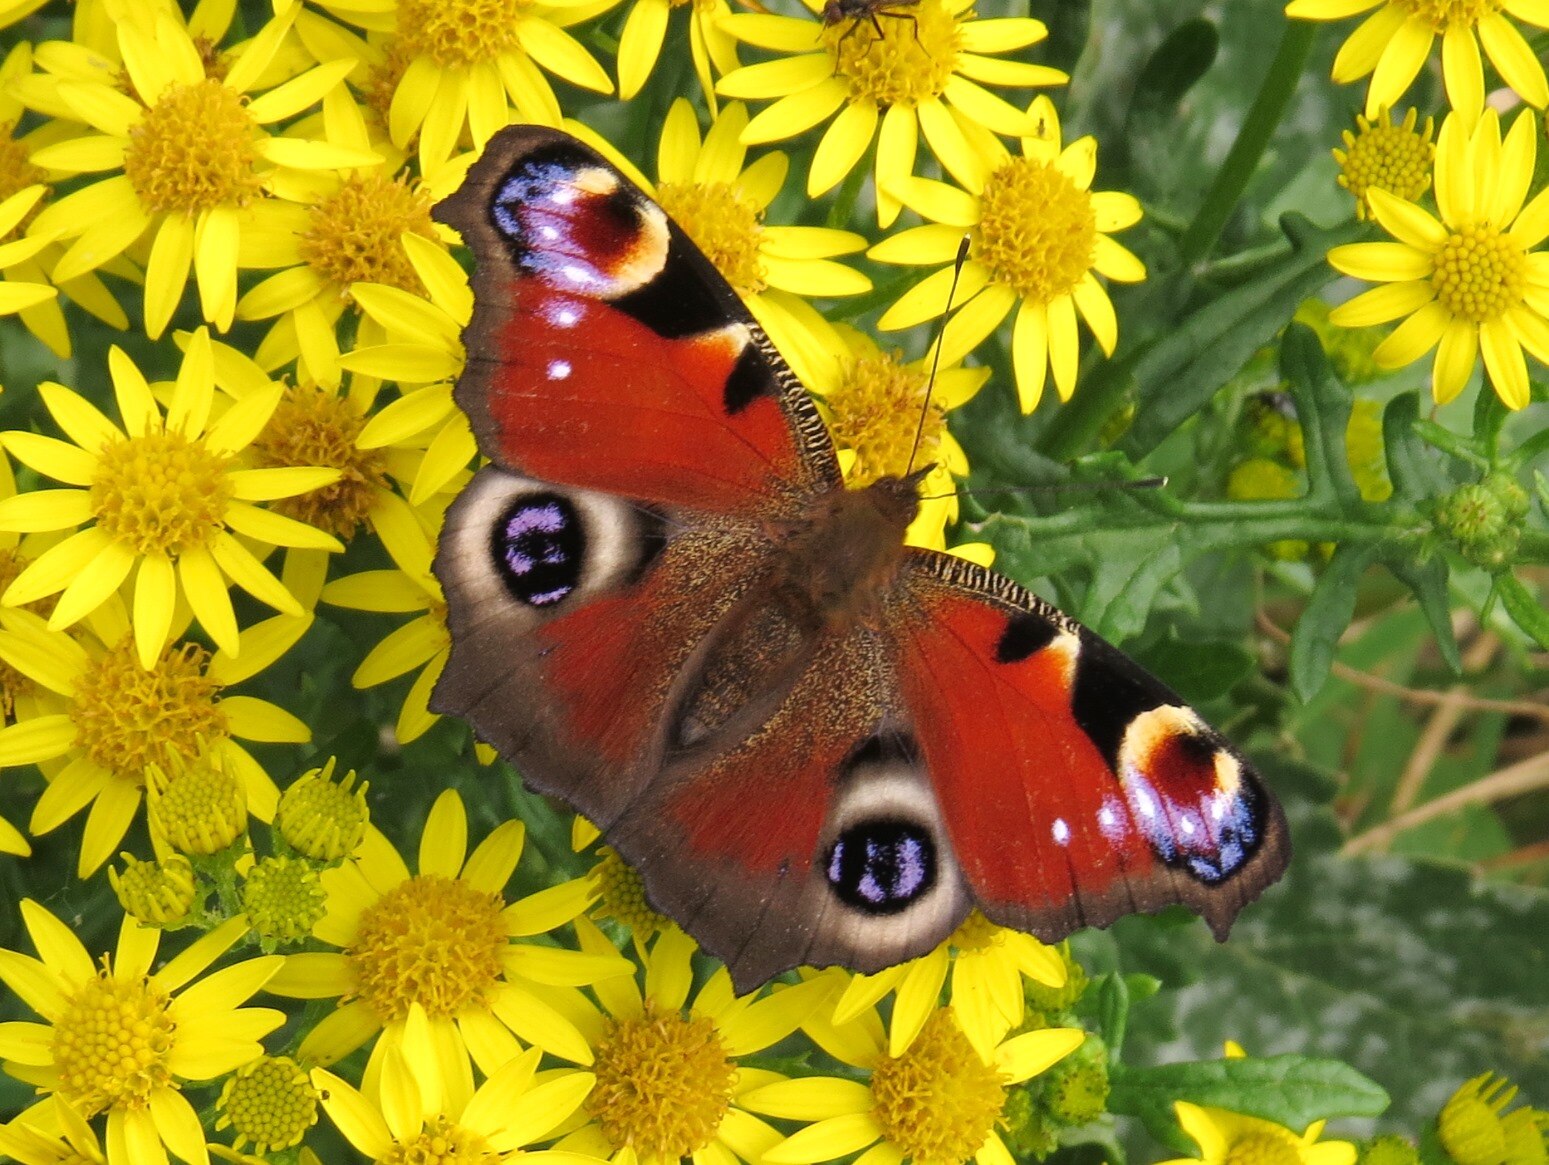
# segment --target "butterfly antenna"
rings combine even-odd
[[[965,234],[961,239],[954,262],[952,279],[949,288],[946,306],[933,348],[932,364],[927,383],[925,399],[922,405],[906,471],[906,477],[913,472],[914,464],[923,436],[923,431],[939,366],[942,344],[949,316],[954,304],[955,292],[970,248],[970,237]]]

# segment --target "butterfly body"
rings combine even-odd
[[[553,130],[519,126],[497,134],[460,191],[436,210],[473,247],[475,307],[457,397],[490,461],[449,510],[437,558],[454,646],[432,706],[465,716],[538,789],[569,801],[641,872],[649,899],[726,962],[740,990],[801,962],[871,971],[931,949],[977,906],[991,919],[1053,939],[1131,912],[1183,901],[1223,933],[1240,907],[1282,871],[1289,851],[1280,811],[1245,761],[1174,695],[1115,650],[1010,580],[955,557],[904,545],[923,472],[847,490],[818,411],[730,288],[663,212],[589,148]]]

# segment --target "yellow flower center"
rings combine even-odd
[[[257,1155],[266,1156],[273,1150],[289,1148],[298,1144],[307,1130],[317,1121],[318,1094],[299,1064],[289,1057],[265,1056],[238,1070],[226,1081],[217,1103],[217,1129],[231,1128],[235,1135],[235,1148],[240,1151],[251,1142]]]
[[[356,775],[352,769],[337,781],[331,780],[334,762],[331,757],[325,768],[309,771],[287,788],[280,798],[274,822],[275,828],[287,844],[304,856],[318,862],[339,862],[352,854],[364,838],[369,815],[365,797],[368,784],[355,785]]]
[[[196,887],[194,872],[188,859],[181,854],[172,853],[164,861],[149,861],[130,858],[122,871],[109,867],[109,879],[118,901],[127,914],[146,925],[158,926],[180,921],[187,916],[195,901]]]
[[[593,871],[600,893],[600,913],[613,918],[629,928],[638,937],[643,939],[654,933],[666,923],[666,919],[651,907],[646,898],[643,883],[637,871],[610,848],[605,848]]]
[[[949,944],[961,951],[982,951],[1004,944],[1004,929],[992,922],[977,909],[973,909],[949,938]]]
[[[1417,200],[1430,186],[1435,149],[1431,139],[1434,127],[1432,120],[1428,118],[1422,131],[1416,131],[1417,113],[1411,108],[1400,125],[1393,125],[1384,107],[1375,123],[1357,115],[1358,132],[1343,131],[1346,150],[1332,151],[1342,170],[1336,181],[1357,198],[1357,213],[1362,220],[1368,217],[1367,191],[1375,187],[1409,201]]]
[[[253,443],[263,466],[314,466],[339,469],[342,475],[336,482],[297,496],[280,499],[270,504],[270,508],[285,516],[302,521],[344,539],[351,538],[387,486],[384,454],[381,450],[360,448],[355,444],[366,420],[347,400],[319,386],[289,386],[261,435]]]
[[[409,58],[426,56],[439,66],[456,68],[493,60],[501,54],[520,47],[518,34],[519,18],[529,5],[528,0],[399,0],[396,31]]]
[[[51,1054],[59,1079],[59,1093],[86,1118],[109,1109],[132,1110],[145,1108],[153,1091],[173,1083],[167,1062],[174,1043],[175,1024],[168,1015],[171,997],[145,979],[123,980],[115,978],[105,968],[70,996],[53,1027]]]
[[[875,1103],[873,1115],[889,1141],[920,1165],[948,1165],[969,1160],[981,1149],[990,1136],[1007,1098],[1003,1077],[981,1059],[955,1021],[949,1008],[934,1011],[911,1046],[899,1057],[883,1055],[873,1072],[871,1088]]]
[[[149,431],[142,435],[108,444],[101,450],[96,476],[90,487],[90,500],[101,530],[137,554],[173,555],[206,545],[221,528],[231,491],[225,476],[227,460],[210,452],[202,443],[192,441],[176,431]]]
[[[502,954],[508,945],[500,896],[480,891],[463,881],[439,875],[419,875],[403,881],[362,913],[356,940],[346,953],[358,985],[356,995],[366,1000],[384,1023],[407,1016],[410,1004],[418,1001],[432,1017],[450,1016],[469,1006],[482,1006],[502,976]]]
[[[1451,315],[1477,323],[1485,323],[1499,318],[1511,307],[1522,302],[1526,268],[1526,257],[1522,247],[1509,237],[1487,225],[1464,229],[1448,236],[1435,255],[1432,283],[1438,301]]]
[[[402,246],[401,235],[411,232],[428,239],[435,238],[429,212],[430,198],[401,179],[378,175],[360,175],[345,179],[338,191],[317,203],[310,210],[308,227],[299,240],[300,256],[315,272],[341,289],[355,282],[380,283],[420,294],[424,289]]]
[[[1002,164],[987,180],[981,196],[981,219],[975,257],[990,269],[995,278],[1032,303],[1045,304],[1071,291],[1091,266],[1097,234],[1096,219],[1090,196],[1053,164],[1028,158],[1013,158]]]
[[[584,1104],[614,1148],[632,1147],[643,1161],[678,1160],[703,1148],[713,1140],[730,1105],[736,1071],[712,1019],[657,1010],[649,1002],[639,1019],[613,1020],[597,1045],[593,1069],[597,1082]]]
[[[218,757],[203,754],[188,762],[174,762],[169,777],[154,767],[150,772],[148,810],[159,831],[177,851],[193,856],[209,856],[227,848],[245,835],[247,819],[246,790],[239,778],[226,770]]]
[[[745,296],[759,293],[766,287],[765,272],[759,250],[763,237],[762,210],[735,184],[717,183],[661,184],[657,188],[657,200],[670,217],[686,232],[739,294]]]
[[[1228,1146],[1222,1165],[1301,1165],[1301,1155],[1298,1151],[1299,1142],[1295,1136],[1286,1130],[1270,1126],[1240,1137]]]
[[[395,1142],[378,1161],[378,1165],[493,1165],[508,1158],[505,1154],[497,1153],[481,1134],[461,1127],[444,1116],[437,1116],[431,1120],[419,1134],[405,1140]]]
[[[932,463],[939,448],[945,422],[945,413],[935,402],[926,407],[927,372],[906,366],[894,352],[857,357],[848,363],[839,386],[823,398],[830,412],[830,428],[837,446],[855,451],[856,459],[848,475],[848,484],[856,489],[872,483],[880,477],[905,473],[912,455],[915,466]],[[914,448],[916,429],[920,430],[919,449]],[[924,427],[920,429],[922,408],[924,412]]]
[[[253,139],[258,128],[244,106],[242,96],[213,78],[190,85],[170,85],[130,131],[123,169],[143,205],[154,212],[191,214],[221,206],[244,204],[257,192],[260,180],[253,170],[258,158]]]
[[[294,943],[306,938],[325,913],[327,896],[317,871],[306,861],[284,856],[271,856],[260,859],[251,869],[242,885],[242,908],[256,934],[269,942]]]
[[[1394,7],[1407,14],[1428,22],[1437,33],[1444,32],[1448,26],[1458,26],[1472,28],[1487,16],[1503,8],[1502,0],[1390,0]]]
[[[938,0],[922,0],[913,6],[883,2],[875,4],[875,21],[871,15],[841,19],[823,30],[822,41],[835,58],[835,74],[848,83],[851,100],[872,100],[884,107],[899,105],[907,107],[941,96],[956,66],[960,39],[956,20]]]
[[[227,721],[215,698],[221,686],[204,674],[210,654],[194,643],[168,649],[150,670],[141,669],[131,637],[127,637],[99,658],[91,661],[76,682],[70,713],[77,730],[76,744],[88,758],[104,768],[142,784],[151,765],[168,770],[174,763],[198,756],[201,744],[212,745],[227,736]]]

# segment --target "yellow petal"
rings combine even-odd
[[[137,654],[142,667],[148,670],[152,668],[170,637],[177,593],[175,569],[169,558],[163,554],[147,554],[141,559],[135,582],[133,618]]]
[[[1370,282],[1406,281],[1429,278],[1435,268],[1432,256],[1404,243],[1389,243],[1379,242],[1350,244],[1336,247],[1329,251],[1328,261],[1337,271]]]
[[[1433,369],[1433,396],[1437,404],[1446,404],[1459,395],[1472,376],[1479,348],[1478,328],[1470,322],[1454,320],[1449,323],[1440,337]]]
[[[1508,323],[1502,319],[1482,323],[1479,328],[1479,346],[1490,381],[1503,403],[1513,410],[1523,408],[1530,401],[1530,388],[1527,370],[1522,348]]]

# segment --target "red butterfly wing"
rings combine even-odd
[[[900,687],[965,879],[987,917],[1053,941],[1087,925],[1104,926],[1125,914],[1182,902],[1201,914],[1221,936],[1243,905],[1279,876],[1290,856],[1284,815],[1246,761],[1173,693],[1114,648],[1004,577],[950,556],[913,551],[893,603]]]
[[[460,230],[479,260],[472,281],[476,305],[465,335],[468,365],[456,391],[486,457],[513,471],[550,482],[602,490],[652,503],[715,513],[791,512],[798,497],[840,483],[837,462],[816,409],[727,283],[664,213],[595,152],[558,131],[527,125],[497,134],[456,194],[437,206],[437,217]]]

